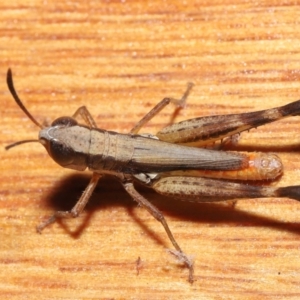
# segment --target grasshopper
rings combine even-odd
[[[117,179],[132,198],[143,207],[157,220],[161,223],[175,249],[170,252],[181,260],[189,270],[189,281],[193,283],[194,277],[193,261],[183,251],[175,239],[162,213],[135,189],[134,183],[138,182],[152,188],[157,192],[163,195],[196,202],[211,202],[242,198],[286,197],[300,201],[300,186],[275,187],[251,185],[241,182],[241,180],[271,180],[281,175],[283,168],[280,158],[274,154],[233,152],[203,148],[198,147],[208,145],[222,139],[231,137],[242,132],[286,117],[300,115],[300,100],[291,103],[281,107],[248,113],[210,116],[192,119],[170,125],[158,132],[156,136],[148,134],[138,134],[141,128],[167,105],[171,102],[183,107],[193,84],[190,84],[180,100],[165,98],[161,101],[134,126],[128,134],[122,134],[98,128],[94,120],[86,107],[82,106],[70,117],[61,117],[57,119],[48,127],[42,126],[29,112],[19,98],[14,87],[11,69],[7,73],[7,81],[8,87],[15,101],[29,119],[41,129],[37,140],[25,140],[8,145],[6,149],[28,142],[38,142],[42,144],[54,161],[63,167],[83,171],[87,169],[92,172],[92,178],[79,200],[70,211],[58,211],[36,228],[40,234],[43,229],[58,219],[78,217],[84,209],[98,182],[103,175],[110,175]],[[86,125],[79,124],[76,119],[81,116]]]

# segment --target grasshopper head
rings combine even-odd
[[[53,122],[50,127],[43,128],[39,134],[39,141],[46,149],[48,153],[52,158],[55,162],[64,167],[73,169],[81,171],[85,170],[87,166],[88,151],[90,146],[90,130],[84,126],[78,125],[76,120],[71,117],[60,117]]]

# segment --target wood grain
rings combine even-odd
[[[12,67],[16,87],[26,106],[40,122],[50,122],[61,115],[71,115],[80,105],[86,105],[91,111],[100,127],[125,133],[164,96],[180,97],[189,81],[196,83],[186,109],[179,112],[176,121],[205,115],[244,112],[283,105],[299,98],[300,60],[299,1],[284,0],[246,1],[222,0],[196,1],[39,1],[5,1],[0,2],[0,79],[1,115],[0,256],[0,299],[258,299],[300,299],[299,219],[300,203],[287,199],[272,199],[239,201],[234,209],[225,205],[197,205],[163,198],[148,190],[142,189],[143,194],[163,211],[176,238],[184,250],[196,258],[195,283],[191,286],[187,281],[187,271],[164,250],[171,246],[161,226],[146,212],[135,205],[117,182],[107,179],[100,183],[86,211],[80,218],[61,222],[47,228],[41,236],[35,232],[36,225],[55,210],[72,208],[90,178],[55,165],[39,144],[28,144],[5,152],[4,146],[15,141],[37,137],[38,129],[14,103],[6,85],[5,78],[7,69]],[[242,134],[238,148],[280,153],[285,166],[285,174],[276,184],[280,186],[300,183],[299,118],[295,117]],[[145,128],[145,132],[154,133],[170,121],[175,108],[169,107],[161,113]]]

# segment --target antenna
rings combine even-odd
[[[13,82],[11,69],[8,69],[7,76],[7,84],[10,91],[15,101],[22,110],[29,118],[32,122],[42,129],[45,128],[38,122],[37,122],[35,118],[31,115],[22,102],[18,96],[16,90],[15,90]],[[8,150],[11,148],[21,144],[32,142],[41,142],[38,140],[21,140],[23,141],[19,141],[6,146],[5,149]]]
[[[36,121],[34,117],[31,115],[22,102],[18,96],[13,84],[12,73],[11,69],[8,69],[7,76],[7,84],[10,91],[15,101],[22,110],[29,118],[32,122],[42,129],[44,128],[40,123]]]

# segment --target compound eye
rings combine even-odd
[[[74,154],[74,150],[70,147],[66,146],[65,144],[60,142],[56,140],[51,140],[50,142],[49,149],[49,153],[53,160],[59,164],[59,165],[64,166],[71,164],[73,162],[75,153]]]
[[[52,126],[60,126],[69,127],[77,125],[77,121],[74,118],[70,117],[60,117],[58,118],[52,122]]]

